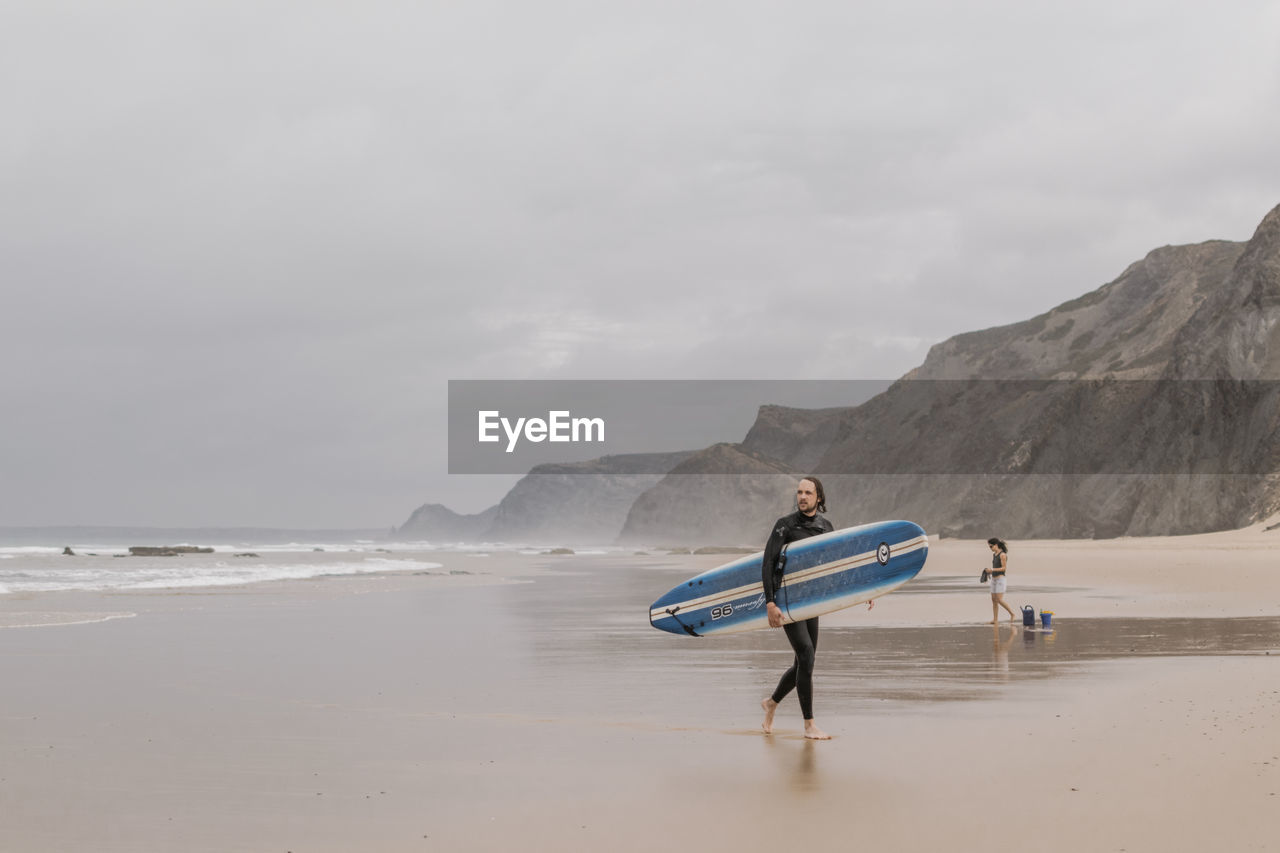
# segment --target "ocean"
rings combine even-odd
[[[521,545],[486,543],[388,541],[368,535],[373,531],[297,531],[252,529],[45,528],[0,528],[0,595],[63,591],[114,591],[222,587],[276,581],[397,572],[465,574],[465,570],[447,569],[430,555],[448,553],[482,556],[493,550],[535,555],[547,549]],[[213,548],[212,553],[184,553],[171,556],[133,556],[128,549],[133,545]]]

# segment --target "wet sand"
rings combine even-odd
[[[1180,539],[1011,543],[1009,601],[1055,611],[1053,632],[989,625],[990,598],[975,576],[989,557],[982,542],[938,541],[920,578],[876,604],[823,618],[816,681],[817,718],[834,740],[804,741],[794,696],[781,705],[772,736],[761,735],[759,704],[791,657],[780,631],[698,639],[661,634],[646,624],[647,605],[669,586],[725,557],[602,555],[548,556],[431,554],[441,573],[320,579],[205,591],[7,596],[0,599],[0,681],[6,688],[0,728],[0,850],[369,851],[642,850],[692,844],[707,850],[803,845],[814,850],[1125,850],[1276,849],[1280,828],[1280,532],[1252,530]]]

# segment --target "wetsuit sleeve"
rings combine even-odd
[[[784,535],[785,531],[784,519],[779,519],[775,524],[764,549],[762,564],[762,582],[766,603],[775,601],[776,590],[774,586],[774,567],[785,543]]]

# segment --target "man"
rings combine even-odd
[[[776,521],[765,548],[762,565],[762,577],[769,627],[782,627],[795,653],[794,663],[781,677],[773,694],[762,701],[765,716],[762,728],[765,733],[771,733],[774,715],[779,703],[795,688],[804,720],[805,738],[823,740],[831,738],[815,724],[812,708],[812,680],[818,636],[818,618],[784,624],[784,616],[775,599],[782,573],[776,567],[784,546],[792,542],[833,531],[833,525],[819,513],[826,511],[824,488],[818,478],[810,476],[799,481],[796,493],[796,511]]]

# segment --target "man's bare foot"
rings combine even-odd
[[[772,697],[768,697],[761,701],[761,705],[765,712],[765,717],[762,726],[763,733],[771,733],[775,711],[779,705],[770,698]]]
[[[810,720],[805,720],[804,727],[804,736],[809,739],[822,740],[831,739],[830,735],[819,729],[814,721]]]

